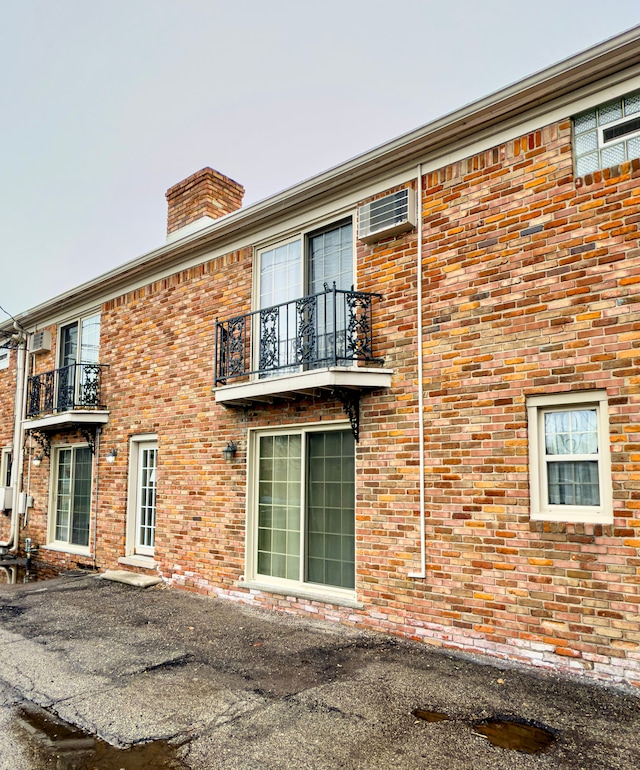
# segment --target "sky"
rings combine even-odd
[[[242,0],[0,0],[0,306],[14,316],[163,244],[166,236],[166,189],[199,169],[210,165],[245,186],[245,205],[263,199],[640,23],[639,0],[538,0],[529,4],[507,0],[321,0]]]

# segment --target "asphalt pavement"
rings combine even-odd
[[[158,586],[144,589],[103,580],[89,574],[0,588],[0,770],[41,770],[51,767],[79,770],[136,770],[170,768],[242,770],[296,768],[486,770],[556,768],[571,770],[636,770],[640,765],[640,692],[566,678],[485,658],[464,656],[343,625],[314,621]],[[81,737],[102,739],[92,749]]]

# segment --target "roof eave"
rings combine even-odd
[[[59,313],[77,303],[79,297],[86,303],[139,279],[152,267],[153,271],[169,267],[201,251],[205,252],[234,236],[242,229],[254,228],[264,221],[297,207],[317,201],[350,187],[364,184],[372,177],[406,165],[440,149],[569,93],[640,65],[640,25],[628,31],[412,131],[276,194],[223,217],[204,229],[147,253],[17,316],[20,322],[31,325],[40,323],[54,310]]]

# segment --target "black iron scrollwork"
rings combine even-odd
[[[316,356],[317,339],[316,330],[316,316],[317,298],[315,294],[311,296],[304,297],[296,301],[296,313],[298,321],[297,328],[297,335],[295,343],[295,348],[296,362],[300,364],[308,363],[314,361]]]
[[[350,422],[353,435],[356,443],[359,441],[359,427],[360,411],[359,407],[360,401],[360,392],[344,388],[337,388],[333,391],[342,404],[344,410]]]
[[[280,314],[278,306],[260,310],[260,341],[259,370],[264,371],[277,368],[279,364],[279,350],[280,346],[279,333],[279,318]]]
[[[42,453],[45,457],[50,457],[50,441],[49,437],[46,433],[39,431],[33,430],[27,431],[31,437],[36,440],[41,449]]]

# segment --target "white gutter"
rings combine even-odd
[[[94,507],[93,538],[93,560],[94,568],[97,568],[97,533],[98,517],[99,495],[99,457],[102,426],[98,425],[95,430],[94,447],[94,455],[93,459],[94,463],[95,480],[94,495]]]
[[[420,571],[408,573],[408,578],[426,579],[426,545],[425,480],[425,433],[424,424],[423,351],[423,284],[422,277],[423,273],[422,264],[423,248],[422,173],[422,164],[418,164],[417,200],[418,209],[417,248],[416,266],[417,274],[417,345],[418,395],[419,489],[420,537]]]

